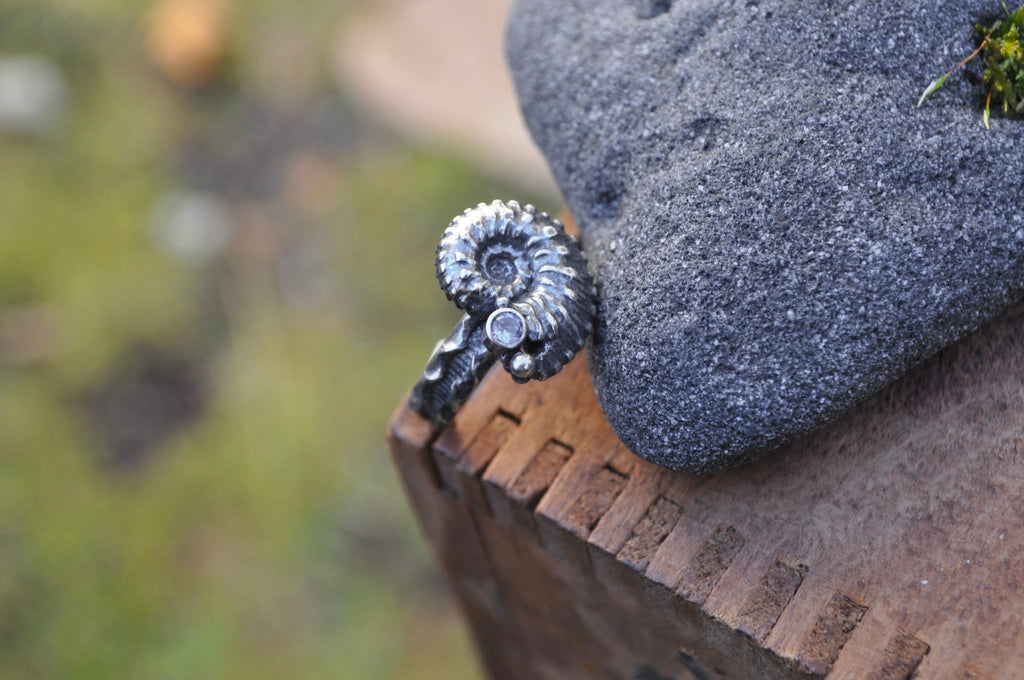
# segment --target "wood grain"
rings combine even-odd
[[[439,434],[402,406],[391,421],[390,445],[412,503],[473,629],[486,665],[493,678],[901,678],[1024,678],[1024,525],[1020,518],[1024,491],[1024,305],[1016,305],[972,335],[935,356],[825,429],[751,465],[705,478],[663,470],[631,455],[616,438],[596,403],[583,355],[547,383],[517,386],[501,371],[491,373],[448,428]]]

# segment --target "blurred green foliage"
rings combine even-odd
[[[456,317],[434,283],[430,257],[441,229],[462,207],[512,193],[440,149],[410,148],[354,112],[355,143],[328,151],[297,143],[270,159],[285,169],[269,191],[223,196],[238,219],[230,243],[214,260],[196,264],[164,251],[154,237],[153,208],[169,190],[218,191],[180,160],[189,145],[212,145],[222,155],[247,146],[245,134],[232,139],[239,101],[289,115],[340,98],[325,65],[337,25],[353,7],[323,0],[235,4],[229,58],[216,81],[194,92],[170,84],[145,60],[142,28],[149,3],[10,0],[0,10],[0,54],[41,54],[54,60],[69,82],[68,106],[61,126],[40,137],[0,136],[0,666],[3,678],[478,678],[469,644],[410,515],[383,444],[386,418],[416,377],[434,341],[447,333]],[[148,444],[139,461],[121,465],[109,450],[109,395],[139,375],[152,356],[168,357],[198,374],[197,411]],[[265,37],[282,23],[313,47],[322,71],[299,96],[283,101],[259,63]],[[34,333],[18,331],[25,318],[45,320]]]

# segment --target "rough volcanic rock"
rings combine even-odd
[[[589,358],[600,403],[623,442],[643,457],[669,467],[705,474],[750,460],[826,423],[927,356],[984,322],[1024,291],[1024,121],[995,117],[989,132],[982,125],[981,63],[972,64],[918,109],[914,106],[923,86],[974,49],[973,23],[997,19],[1000,5],[986,0],[901,0],[800,2],[792,0],[517,0],[510,18],[506,48],[526,118],[578,222],[600,293],[599,321]]]

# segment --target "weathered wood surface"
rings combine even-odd
[[[489,671],[495,679],[680,679],[821,677],[852,679],[956,678],[989,680],[1024,677],[1024,308],[1018,304],[971,336],[931,359],[821,432],[754,464],[706,478],[662,470],[634,456],[617,441],[596,403],[583,355],[548,382],[518,387],[502,371],[493,371],[447,429],[436,435],[424,421],[401,406],[391,423],[391,447],[411,500],[470,623]]]

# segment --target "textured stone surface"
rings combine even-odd
[[[973,49],[972,24],[995,17],[998,2],[895,0],[805,3],[794,0],[516,0],[510,19],[506,47],[525,116],[578,222],[600,293],[599,319],[590,356],[598,397],[615,431],[630,448],[654,462],[695,472],[709,472],[750,460],[826,423],[927,356],[985,321],[1021,294],[1024,280],[1024,121],[997,118],[987,132],[980,121],[984,93],[977,65],[950,81],[919,110],[914,106],[923,86]]]

